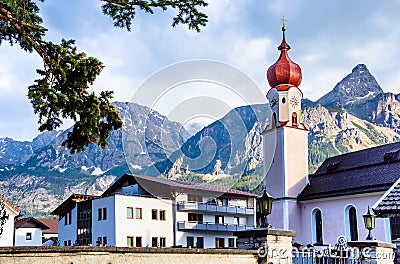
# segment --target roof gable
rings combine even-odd
[[[32,217],[27,217],[29,218],[18,219],[20,220],[15,221],[14,226],[16,229],[21,228],[38,228],[43,229],[41,230],[49,229],[49,227],[43,223],[36,219]]]
[[[374,210],[375,213],[380,216],[385,217],[396,214],[396,215],[400,215],[400,178],[385,194],[378,203]]]
[[[20,209],[15,206],[4,197],[5,196],[0,195],[0,199],[4,202],[7,207],[17,215],[21,214],[20,213]]]
[[[76,202],[78,202],[100,198],[100,196],[89,195],[81,194],[73,194],[55,209],[54,210],[51,214],[54,215],[58,215],[62,217],[64,216],[74,208],[76,204]]]

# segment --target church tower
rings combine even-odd
[[[287,43],[285,37],[286,26],[284,18],[282,27],[283,37],[282,42],[278,48],[280,55],[276,63],[269,67],[267,74],[268,83],[271,87],[267,94],[267,98],[269,102],[271,111],[269,118],[269,122],[262,134],[263,138],[264,156],[265,180],[264,184],[268,193],[274,198],[274,202],[272,212],[268,219],[270,224],[275,228],[297,230],[301,230],[300,225],[300,209],[297,203],[297,196],[304,188],[308,181],[308,130],[301,122],[302,111],[301,108],[302,91],[297,87],[301,84],[302,77],[301,68],[289,58],[288,53],[290,47]]]

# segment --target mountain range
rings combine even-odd
[[[267,105],[255,105],[238,107],[232,110],[219,120],[203,128],[193,123],[187,131],[180,123],[171,121],[156,111],[134,103],[116,103],[125,124],[123,130],[113,132],[109,139],[109,146],[104,150],[94,145],[89,146],[86,151],[78,154],[72,154],[61,145],[68,131],[53,131],[42,133],[30,142],[26,141],[22,142],[7,138],[0,139],[0,193],[22,209],[26,215],[47,215],[66,198],[72,193],[99,194],[118,177],[128,172],[155,176],[161,174],[169,178],[177,178],[188,174],[202,175],[203,180],[216,182],[234,177],[240,181],[242,176],[263,175],[263,157],[260,132],[267,119]],[[302,100],[303,122],[309,129],[309,169],[312,173],[324,159],[331,156],[400,140],[400,94],[385,93],[364,64],[358,65],[328,93],[315,102],[306,99]]]

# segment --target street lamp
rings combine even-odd
[[[368,205],[368,210],[366,214],[363,215],[364,224],[366,229],[368,229],[369,232],[367,237],[366,240],[374,240],[374,238],[371,234],[371,230],[375,228],[375,220],[376,216],[370,212],[370,208]]]
[[[262,196],[257,198],[257,206],[261,216],[261,220],[260,227],[263,228],[267,227],[271,227],[272,226],[268,223],[267,218],[268,215],[271,214],[272,209],[272,205],[273,199],[266,191],[266,189],[264,189],[263,194]]]

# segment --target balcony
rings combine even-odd
[[[192,222],[180,221],[182,222],[178,222],[178,230],[183,231],[191,231],[195,230],[204,231],[221,231],[226,232],[241,231],[254,228],[256,227],[252,226],[245,225],[223,224],[216,223],[202,222]]]
[[[179,202],[178,205],[178,211],[194,211],[213,212],[217,213],[234,214],[253,215],[254,213],[254,208],[243,207],[239,206],[225,205],[221,205],[205,203],[191,202]]]

